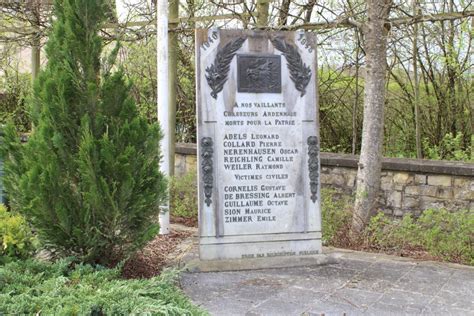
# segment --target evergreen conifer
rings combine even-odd
[[[7,128],[2,152],[5,159],[5,183],[12,207],[25,215],[30,221],[45,244],[67,255],[74,255],[83,262],[109,264],[138,248],[156,234],[158,228],[154,220],[158,213],[158,205],[166,196],[166,180],[159,170],[159,141],[161,137],[159,127],[140,116],[135,104],[129,94],[130,86],[124,78],[123,73],[114,66],[118,47],[108,57],[101,60],[104,45],[99,35],[99,31],[104,22],[107,10],[107,0],[56,0],[53,27],[46,48],[48,62],[35,84],[31,111],[34,130],[26,145],[20,146],[13,128]]]

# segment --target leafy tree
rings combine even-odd
[[[3,91],[0,91],[0,125],[4,124],[10,120],[12,120],[21,132],[27,132],[31,129],[30,119],[27,113],[27,98],[31,92],[31,80],[29,75],[17,73],[16,71],[12,74],[4,72],[3,78],[0,78],[0,86],[3,86]],[[0,72],[2,67],[0,66]]]
[[[369,0],[367,4],[368,8],[368,18],[365,30],[366,67],[367,71],[364,92],[365,96],[364,103],[364,115],[362,135],[361,155],[358,165],[356,192],[352,227],[355,232],[361,232],[367,223],[374,208],[380,186],[383,140],[383,128],[385,101],[386,52],[388,29],[383,25],[388,17],[394,0],[385,0],[381,1]]]
[[[139,247],[156,234],[158,228],[153,219],[158,213],[158,205],[165,196],[166,182],[158,167],[160,157],[159,142],[161,135],[158,125],[149,123],[139,113],[129,93],[130,85],[125,80],[121,70],[113,71],[118,46],[106,59],[101,60],[103,43],[98,33],[108,9],[106,0],[55,0],[55,19],[46,49],[48,64],[35,83],[31,112],[34,131],[26,145],[20,146],[12,124],[5,130],[5,141],[2,149],[5,159],[5,184],[13,208],[24,214],[32,223],[45,244],[64,254],[76,256],[84,262],[110,264]]]

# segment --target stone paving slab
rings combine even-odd
[[[325,251],[337,259],[337,263],[333,264],[305,267],[226,272],[182,273],[181,284],[184,291],[198,305],[209,311],[211,315],[227,316],[236,315],[258,316],[263,315],[357,315],[474,315],[474,268],[460,265],[412,260],[391,256],[335,249]]]

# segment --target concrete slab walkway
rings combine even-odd
[[[338,263],[321,266],[229,272],[182,273],[181,284],[183,289],[195,303],[208,310],[211,315],[246,315],[250,316],[265,315],[405,315],[474,315],[474,268],[460,265],[417,261],[391,256],[341,250],[329,250],[330,254],[338,259]]]

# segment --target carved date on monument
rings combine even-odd
[[[310,182],[311,200],[315,203],[317,199],[318,188],[319,172],[319,151],[318,140],[317,136],[309,136],[307,140],[308,150],[308,165]]]
[[[203,137],[201,140],[201,156],[202,158],[201,169],[203,173],[204,190],[205,200],[206,205],[209,206],[212,202],[212,198],[211,200],[212,195],[213,183],[213,159],[212,161],[213,153],[213,141],[211,137]]]
[[[251,93],[281,93],[281,56],[277,55],[237,55],[238,88],[238,92]]]

